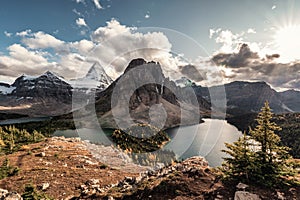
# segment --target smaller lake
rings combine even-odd
[[[222,157],[226,157],[226,154],[220,151],[225,148],[226,150],[224,142],[232,143],[242,136],[241,132],[237,130],[237,128],[229,124],[225,120],[211,119],[204,119],[205,122],[197,125],[180,127],[170,129],[166,131],[171,138],[171,142],[170,142],[163,148],[173,151],[176,155],[178,159],[185,159],[194,156],[201,156],[205,157],[208,162],[210,166],[215,167],[216,166],[220,166],[223,161]],[[93,143],[97,143],[107,145],[111,145],[112,143],[107,136],[111,134],[113,130],[105,130],[101,134],[100,130],[83,128],[82,129],[72,130],[56,131],[53,136],[79,137],[83,140],[88,140]]]
[[[2,120],[0,121],[0,125],[7,125],[18,124],[22,123],[35,122],[43,121],[51,119],[51,117],[34,117],[32,118],[22,118],[12,119]]]

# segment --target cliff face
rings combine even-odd
[[[180,125],[181,124],[194,124],[199,123],[201,112],[209,112],[210,108],[210,104],[201,97],[198,101],[196,96],[193,96],[192,90],[179,88],[174,82],[165,77],[159,63],[149,62],[148,63],[142,59],[136,59],[131,61],[123,74],[104,91],[97,94],[97,98],[95,108],[101,124],[104,126],[118,128],[116,123],[120,124],[145,123],[157,126],[161,125],[160,123],[165,121],[164,128],[168,128]]]
[[[27,98],[38,98],[46,100],[48,100],[52,99],[66,103],[70,103],[72,99],[72,87],[66,82],[52,73],[48,71],[47,72],[41,75],[42,76],[34,77],[22,76],[16,79],[16,81],[11,85],[15,88],[12,93],[13,96]]]

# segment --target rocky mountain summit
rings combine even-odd
[[[142,59],[134,59],[129,64],[122,75],[105,90],[97,94],[95,105],[88,106],[86,110],[92,110],[94,106],[100,124],[104,127],[113,128],[117,128],[120,126],[129,127],[134,123],[144,123],[163,128],[168,128],[180,125],[181,124],[194,124],[199,123],[202,114],[210,112],[210,105],[207,101],[200,97],[197,98],[189,88],[183,89],[179,87],[172,81],[164,76],[162,69],[159,63],[151,62],[147,62]]]

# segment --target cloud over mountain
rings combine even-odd
[[[216,54],[211,58],[211,62],[226,69],[225,71],[231,71],[231,80],[261,80],[265,81],[269,83],[274,87],[285,88],[287,89],[292,88],[300,89],[300,62],[280,63],[275,60],[281,56],[279,54],[265,55],[265,57],[260,57],[257,52],[252,51],[247,44],[241,44],[237,53],[233,52],[231,53],[220,53]]]
[[[121,73],[130,60],[141,56],[147,60],[154,60],[161,63],[165,68],[166,71],[173,67],[173,71],[181,64],[180,59],[170,53],[172,46],[167,37],[162,32],[148,31],[144,33],[140,32],[136,27],[129,27],[121,24],[115,18],[108,22],[106,26],[100,27],[91,32],[91,39],[84,39],[77,41],[69,42],[56,38],[55,36],[41,31],[33,32],[29,29],[16,33],[16,36],[21,36],[21,43],[16,43],[8,47],[8,55],[0,55],[0,63],[3,73],[8,76],[15,77],[25,73],[32,75],[40,73],[47,68],[58,73],[67,78],[79,77],[86,73],[91,64],[97,61],[106,68],[109,75],[115,78]],[[86,24],[84,20],[77,20],[77,25],[85,26]],[[14,71],[12,74],[11,68]]]

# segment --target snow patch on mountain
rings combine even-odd
[[[16,87],[11,87],[13,86],[8,87],[0,85],[0,94],[6,94],[4,95],[9,94],[11,94],[12,93],[15,88],[16,90]]]

